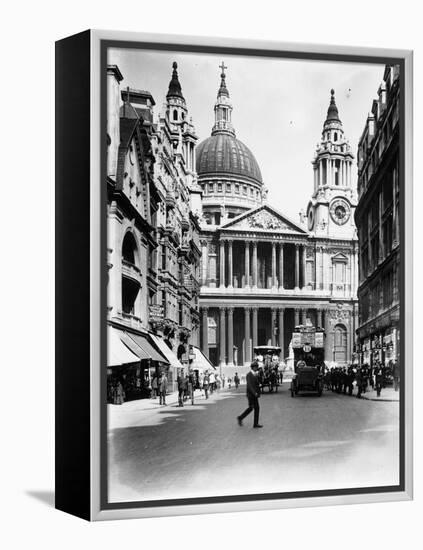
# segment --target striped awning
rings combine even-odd
[[[139,357],[124,344],[120,337],[123,332],[112,327],[108,327],[107,334],[107,366],[109,367],[132,363],[139,362]]]
[[[149,359],[154,361],[158,361],[164,363],[169,363],[168,359],[164,354],[159,351],[153,343],[149,341],[150,337],[146,335],[141,335],[130,333],[124,332],[124,341],[128,348],[135,353],[137,353],[140,359]]]
[[[184,367],[178,359],[174,352],[169,348],[162,338],[155,335],[151,335],[151,337],[154,342],[160,350],[163,355],[165,355],[169,364],[178,369],[183,369]]]

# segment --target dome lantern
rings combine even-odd
[[[215,113],[215,123],[212,129],[212,135],[223,133],[226,133],[235,136],[235,131],[232,124],[231,119],[233,107],[229,97],[229,92],[226,85],[226,77],[225,70],[227,67],[222,60],[222,64],[219,66],[221,69],[221,81],[217,96],[217,98],[214,109]]]

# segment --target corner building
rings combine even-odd
[[[360,311],[358,332],[360,361],[371,365],[377,360],[387,364],[391,361],[399,361],[400,315],[399,292],[400,257],[399,196],[399,66],[386,66],[382,82],[378,91],[378,98],[374,100],[358,148],[358,185],[359,201],[355,215],[360,245],[359,268],[359,287]]]
[[[267,202],[267,193],[258,163],[250,149],[237,138],[232,121],[233,107],[226,81],[225,67],[222,63],[221,80],[214,109],[215,120],[211,136],[197,145],[196,160],[198,182],[202,192],[201,211],[201,281],[200,304],[201,344],[203,353],[227,375],[246,372],[253,356],[253,348],[258,345],[280,345],[284,359],[289,356],[291,338],[294,327],[308,320],[326,330],[325,359],[342,364],[351,361],[357,324],[357,238],[354,218],[356,195],[351,176],[353,156],[345,136],[332,89],[329,108],[313,161],[314,181],[313,192],[307,208],[307,219],[296,223]]]

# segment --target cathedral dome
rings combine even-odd
[[[220,176],[225,177],[231,176],[246,179],[257,184],[262,185],[262,178],[259,166],[254,156],[248,147],[231,133],[222,132],[218,132],[203,141],[197,146],[196,157],[196,164],[197,172],[200,177]]]

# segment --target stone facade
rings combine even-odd
[[[399,211],[399,66],[386,66],[382,82],[378,91],[378,98],[374,100],[358,148],[358,188],[359,200],[355,214],[360,246],[359,253],[359,312],[358,349],[361,362],[372,364],[376,359],[386,363],[399,360],[399,318],[400,308],[399,299],[400,246]]]
[[[107,226],[108,252],[108,320],[115,326],[141,333],[153,334],[164,339],[166,343],[182,361],[188,361],[189,344],[199,344],[199,302],[200,249],[198,212],[201,199],[201,191],[196,182],[195,165],[195,147],[197,139],[179,83],[176,64],[174,64],[172,77],[163,111],[155,122],[153,109],[156,103],[149,92],[130,88],[120,90],[121,73],[115,65],[108,68],[108,179],[108,222]]]

